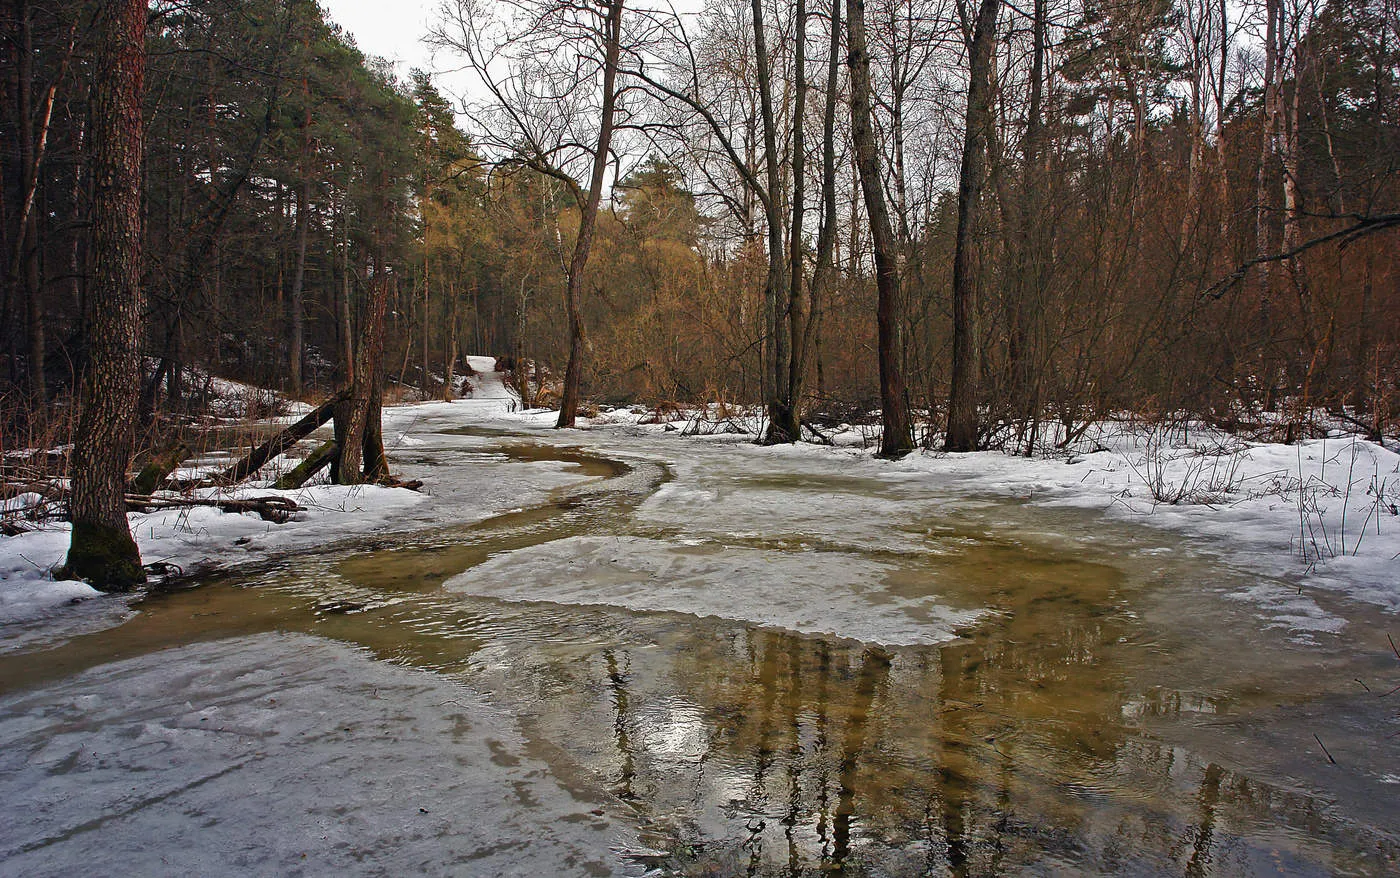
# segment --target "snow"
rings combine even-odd
[[[1234,595],[1259,607],[1262,621],[1301,633],[1337,631],[1342,622],[1313,598],[1326,593],[1400,612],[1400,454],[1359,437],[1337,436],[1290,446],[1246,443],[1199,427],[1172,432],[1102,423],[1086,434],[1071,455],[1025,458],[994,452],[954,455],[921,450],[898,461],[875,460],[857,427],[831,430],[837,447],[807,445],[756,448],[744,434],[698,435],[695,413],[648,425],[644,409],[609,411],[567,433],[554,432],[552,411],[523,411],[490,357],[472,357],[469,398],[386,408],[383,425],[397,473],[426,481],[425,493],[379,487],[315,485],[292,493],[244,486],[234,496],[283,495],[307,509],[281,526],[205,508],[131,515],[132,528],[146,561],[165,561],[187,568],[269,558],[343,539],[469,522],[544,501],[552,490],[587,479],[564,463],[515,461],[502,468],[498,436],[460,432],[475,424],[537,441],[575,443],[605,455],[663,462],[675,476],[649,496],[635,513],[639,522],[730,547],[731,567],[709,564],[689,548],[643,540],[627,547],[625,575],[640,583],[666,578],[668,591],[618,588],[606,547],[582,540],[558,541],[491,562],[454,585],[510,599],[527,597],[502,571],[507,564],[529,565],[554,585],[533,599],[728,616],[742,621],[861,639],[924,642],[950,637],[972,609],[932,605],[900,608],[860,586],[833,595],[819,613],[806,605],[827,569],[840,571],[825,581],[873,582],[885,572],[848,552],[943,552],[936,523],[948,508],[966,511],[995,497],[1035,507],[1081,509],[1119,524],[1132,523],[1171,531],[1191,541],[1192,548],[1272,581]],[[72,601],[92,595],[82,586],[50,582],[48,570],[62,562],[68,541],[63,525],[0,540],[0,621],[27,622],[58,617]],[[747,604],[727,583],[738,575],[760,577],[773,601]],[[742,418],[711,409],[706,418],[728,431],[746,426]],[[742,547],[760,536],[776,545]]]
[[[519,406],[495,371],[487,371],[476,378],[476,393],[471,399],[389,408],[383,413],[386,444],[398,474],[427,481],[423,493],[375,485],[341,486],[320,483],[288,492],[265,487],[267,480],[227,490],[204,489],[195,494],[208,497],[287,497],[306,509],[284,524],[267,523],[254,514],[229,514],[206,506],[128,515],[144,563],[165,562],[188,571],[268,559],[350,538],[478,521],[498,513],[543,501],[554,488],[584,480],[567,465],[544,462],[523,462],[500,474],[502,457],[486,450],[495,440],[440,432],[504,415]],[[64,563],[69,541],[69,526],[57,521],[40,530],[0,539],[0,624],[62,621],[64,606],[97,593],[83,583],[53,583],[50,571]],[[478,370],[494,364],[491,358],[474,358]],[[275,475],[278,469],[275,461],[262,475]],[[7,637],[0,652],[18,642]],[[112,617],[113,624],[125,616],[123,611]]]
[[[93,871],[114,875],[345,874],[522,876],[627,873],[619,852],[638,847],[631,830],[603,812],[611,796],[555,777],[546,764],[532,756],[513,719],[469,690],[435,675],[388,665],[351,648],[309,636],[270,634],[181,648],[105,665],[62,681],[0,698],[0,795],[6,818],[0,821],[0,858],[5,875],[64,876]]]

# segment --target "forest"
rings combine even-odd
[[[85,369],[103,374],[88,396],[124,386],[116,468],[164,446],[206,410],[212,380],[225,376],[317,402],[352,387],[336,431],[370,430],[363,464],[358,431],[336,468],[354,479],[382,474],[373,436],[380,398],[450,398],[468,352],[502,357],[524,404],[558,407],[560,427],[604,404],[761,406],[766,443],[821,437],[823,424],[879,420],[881,454],[896,457],[916,447],[1037,453],[1108,417],[1199,421],[1250,437],[1297,441],[1339,420],[1375,440],[1394,436],[1400,411],[1400,288],[1395,231],[1400,227],[1400,32],[1395,2],[1172,0],[992,0],[712,1],[695,13],[651,3],[449,0],[425,38],[466,87],[453,95],[421,69],[401,80],[387,62],[364,55],[313,0],[198,0],[128,4],[127,35],[139,37],[137,178],[123,260],[103,230],[106,131],[121,122],[107,93],[114,68],[111,3],[16,0],[4,10],[3,176],[0,424],[5,448],[57,447],[78,432]],[[132,298],[113,323],[105,269],[122,262]],[[122,378],[98,366],[112,332],[131,341]]]
[[[386,58],[416,0],[0,0],[0,874],[747,876],[1400,874],[1400,78],[1400,0],[432,0],[411,63]]]

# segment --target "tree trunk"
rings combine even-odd
[[[365,424],[363,453],[364,481],[369,482],[381,482],[387,480],[390,474],[383,440],[382,419],[382,410],[384,371],[382,362],[375,367]]]
[[[945,450],[952,452],[974,451],[977,447],[980,362],[977,287],[972,256],[973,229],[985,171],[988,141],[992,122],[991,105],[992,95],[990,71],[1000,0],[981,0],[970,48],[970,74],[967,113],[959,184],[958,215],[953,270],[953,338],[952,371]]]
[[[583,278],[590,252],[614,127],[614,113],[617,95],[616,84],[620,54],[622,16],[624,0],[605,0],[607,15],[604,27],[605,56],[603,70],[603,100],[598,138],[594,151],[590,184],[582,209],[578,234],[569,267],[566,295],[566,316],[568,324],[570,349],[565,375],[557,428],[569,428],[575,425],[579,400],[583,352],[583,322],[581,308]]]
[[[20,44],[16,81],[18,105],[19,153],[24,199],[20,214],[15,267],[23,290],[28,388],[32,399],[31,410],[39,415],[47,411],[43,403],[46,396],[44,314],[41,296],[43,287],[40,271],[38,221],[34,207],[39,181],[39,166],[42,159],[42,137],[36,143],[33,107],[33,75],[32,4],[27,0],[19,0],[16,12],[20,34]],[[47,106],[52,106],[51,96]]]
[[[378,425],[370,425],[371,418],[378,420],[377,374],[381,367],[384,327],[389,291],[384,267],[382,263],[376,265],[370,288],[370,298],[367,304],[366,326],[356,359],[347,419],[343,438],[336,437],[341,450],[337,471],[340,484],[360,484],[369,474],[361,470],[365,462],[364,451],[367,437],[372,437]]]
[[[764,22],[763,0],[751,0],[751,8],[765,165],[766,198],[762,198],[767,228],[768,262],[764,300],[767,345],[764,371],[768,387],[767,404],[770,420],[787,420],[784,410],[788,395],[788,347],[786,299],[788,295],[786,275],[787,256],[783,233],[783,222],[781,198],[782,184],[778,139],[771,92],[772,85]],[[793,441],[798,437],[794,436],[781,441]]]
[[[103,73],[93,79],[91,157],[95,187],[92,212],[94,260],[93,289],[86,318],[89,355],[84,375],[82,406],[72,465],[72,536],[64,575],[83,579],[106,591],[126,591],[146,581],[139,552],[129,530],[124,497],[127,470],[131,457],[140,378],[139,338],[143,301],[142,287],[141,172],[143,152],[142,100],[145,64],[146,0],[117,0],[97,6],[96,68]]]
[[[1262,258],[1271,251],[1268,217],[1269,190],[1274,158],[1277,154],[1280,109],[1279,82],[1282,68],[1278,54],[1281,7],[1281,0],[1266,0],[1266,25],[1263,109],[1264,122],[1256,187],[1255,255]],[[1271,264],[1263,261],[1260,265],[1261,317],[1267,321],[1271,281]]]
[[[274,487],[280,490],[290,490],[300,488],[320,471],[333,463],[338,451],[338,447],[333,439],[322,444],[295,467],[277,480]]]
[[[800,346],[794,355],[795,370],[792,374],[790,391],[794,399],[801,400],[808,362],[815,360],[818,397],[824,395],[824,372],[820,354],[820,297],[835,279],[834,258],[837,222],[835,154],[835,119],[839,86],[840,52],[841,0],[831,0],[828,65],[823,121],[821,194],[822,206],[821,224],[818,232],[816,264],[806,303]]]
[[[866,48],[864,0],[847,0],[849,65],[851,76],[852,135],[861,187],[871,232],[876,266],[878,345],[883,430],[879,454],[885,457],[900,457],[913,449],[912,428],[904,382],[899,360],[900,284],[898,250],[884,196],[880,159],[871,117],[870,59]]]
[[[292,285],[287,306],[289,313],[289,388],[292,394],[300,394],[303,388],[304,308],[304,282],[309,233],[311,176],[308,164],[310,149],[310,112],[308,107],[304,121],[301,179],[297,197],[297,244]]]
[[[451,300],[450,307],[448,350],[444,361],[444,374],[443,401],[450,402],[454,400],[455,367],[458,354],[458,325],[460,317],[455,291],[449,279],[448,286],[448,292]]]

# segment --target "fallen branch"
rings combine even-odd
[[[247,498],[213,498],[163,497],[129,494],[125,498],[128,511],[149,512],[171,509],[202,507],[212,507],[226,513],[257,513],[263,520],[279,524],[287,522],[294,513],[305,509],[288,498],[279,496],[270,496]]]
[[[189,454],[187,446],[182,443],[176,447],[160,453],[153,454],[149,461],[129,484],[128,490],[131,494],[149,495],[161,487]]]

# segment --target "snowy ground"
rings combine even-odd
[[[281,469],[289,468],[295,461],[274,460],[261,474],[262,480],[222,492],[207,490],[199,493],[244,497],[284,496],[306,509],[284,525],[268,523],[252,514],[226,514],[209,507],[130,514],[130,523],[145,562],[165,561],[187,570],[235,564],[322,545],[341,538],[478,520],[508,509],[541,501],[551,488],[580,480],[562,467],[549,463],[523,464],[514,478],[495,475],[500,457],[483,451],[485,439],[461,436],[441,437],[434,430],[501,417],[518,405],[503,385],[491,357],[472,357],[473,366],[485,373],[471,379],[473,396],[454,403],[390,408],[383,414],[386,445],[397,461],[431,461],[430,483],[422,493],[373,485],[345,486],[318,484],[290,492],[267,488]],[[50,571],[61,564],[68,550],[69,528],[60,521],[39,530],[0,539],[0,622],[40,622],[72,615],[64,608],[98,593],[83,583],[52,580]],[[110,623],[124,616],[121,599],[106,601]],[[33,498],[22,496],[6,502],[17,506]],[[0,652],[18,644],[8,637]],[[183,474],[194,477],[201,471],[194,467]]]
[[[580,421],[585,431],[561,435],[552,430],[553,412],[522,411],[489,357],[472,357],[471,397],[449,403],[421,403],[385,409],[385,436],[399,470],[428,482],[424,493],[373,486],[316,485],[289,493],[249,485],[232,491],[235,496],[288,495],[307,510],[283,526],[207,508],[130,515],[145,561],[166,561],[180,566],[227,565],[312,547],[345,537],[471,521],[541,501],[549,490],[583,478],[556,463],[525,464],[502,475],[485,437],[446,434],[442,431],[473,424],[537,434],[540,441],[559,441],[664,460],[677,476],[640,510],[659,524],[719,519],[718,533],[736,537],[736,501],[768,531],[790,520],[794,536],[840,531],[866,548],[908,549],[909,539],[883,525],[896,517],[900,499],[890,499],[880,515],[860,515],[831,503],[792,515],[782,490],[725,494],[705,477],[709,452],[720,449],[758,477],[773,458],[812,472],[866,478],[895,491],[900,485],[952,495],[1010,497],[1036,505],[1074,507],[1177,532],[1233,565],[1400,611],[1400,454],[1355,436],[1340,436],[1293,445],[1248,444],[1201,428],[1187,434],[1103,425],[1089,432],[1070,456],[1025,458],[994,452],[959,455],[920,451],[896,462],[874,460],[859,429],[835,430],[836,447],[809,445],[754,448],[743,434],[692,435],[696,422],[644,423],[646,412],[621,410]],[[66,526],[0,539],[0,620],[38,622],[70,613],[62,608],[96,593],[81,583],[52,581],[48,571],[61,563],[69,541]],[[1272,605],[1276,618],[1288,618],[1287,597],[1271,584],[1252,597]],[[1305,599],[1293,613],[1300,628],[1329,626]],[[109,622],[122,617],[116,601]],[[784,617],[798,631],[806,623]]]

